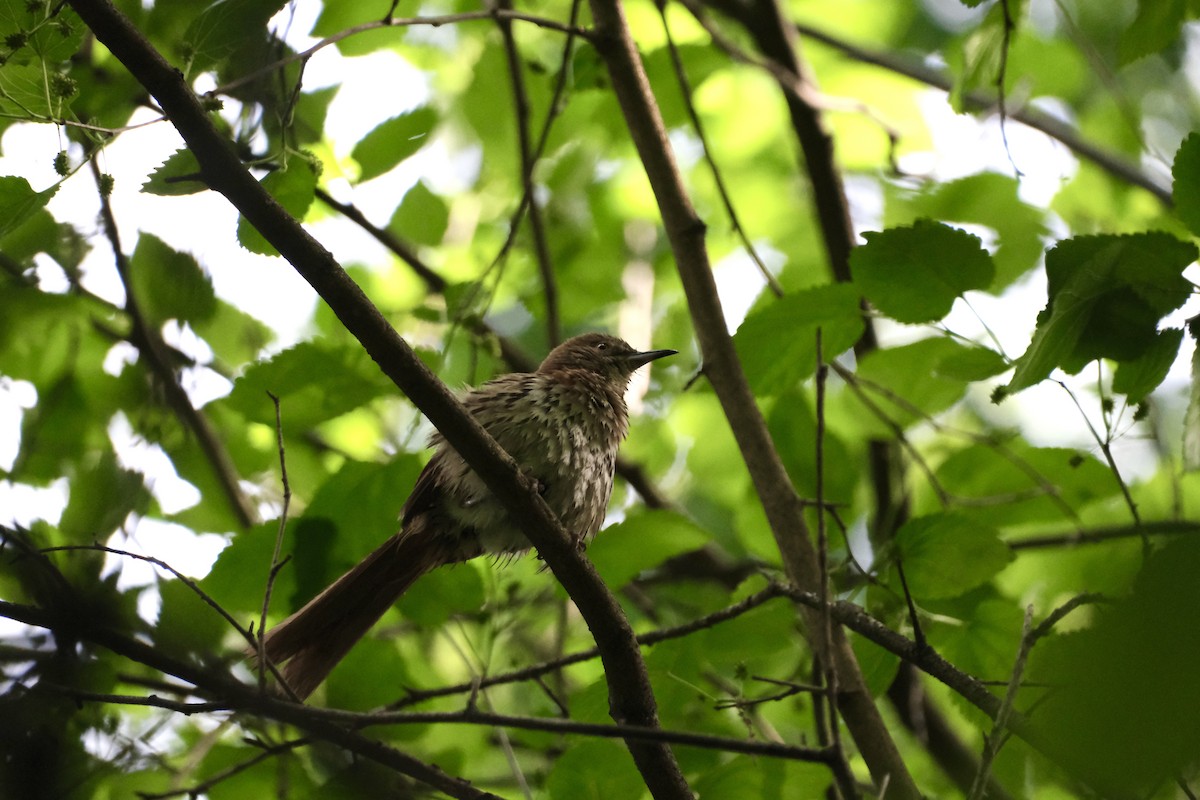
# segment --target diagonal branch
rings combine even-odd
[[[108,0],[68,0],[94,34],[155,98],[195,155],[206,184],[226,197],[317,291],[348,330],[404,394],[410,398],[470,466],[518,524],[567,591],[589,627],[600,650],[610,695],[610,713],[618,723],[651,728],[658,727],[657,709],[649,678],[632,630],[620,606],[589,561],[580,553],[528,478],[423,363],[324,247],[275,201],[241,163],[231,143],[221,135],[182,76]],[[691,799],[691,793],[668,745],[627,740],[627,745],[653,797]]]
[[[781,553],[790,580],[798,586],[816,591],[820,584],[818,558],[802,515],[802,505],[773,445],[761,413],[751,393],[727,329],[704,239],[705,227],[692,206],[675,163],[660,114],[620,5],[616,0],[590,0],[596,24],[594,43],[604,62],[636,148],[656,198],[690,308],[704,360],[704,370],[719,399],[743,457]],[[842,691],[838,699],[845,721],[877,784],[889,784],[889,797],[905,799],[921,797],[867,689],[849,644],[839,628],[833,631],[835,653],[825,653],[822,638],[810,632],[821,630],[819,614],[806,614],[809,641],[817,655],[837,668]]]
[[[250,501],[241,489],[235,465],[207,417],[193,406],[171,365],[167,347],[156,329],[148,323],[143,314],[130,277],[128,260],[122,248],[114,212],[106,194],[100,191],[102,226],[113,250],[116,269],[126,295],[125,310],[131,320],[132,328],[129,339],[145,359],[150,372],[154,374],[162,387],[168,402],[185,426],[191,431],[208,461],[231,508],[242,527],[247,528],[258,522],[258,515]],[[98,186],[101,178],[97,162],[93,159],[88,162]]]

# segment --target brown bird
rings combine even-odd
[[[503,375],[471,391],[463,400],[465,407],[528,475],[537,480],[544,499],[582,548],[602,524],[612,489],[617,450],[629,427],[624,393],[633,372],[650,361],[674,354],[675,350],[638,351],[617,337],[594,332],[572,338],[553,350],[535,372]],[[401,530],[293,615],[269,631],[265,638],[265,654],[274,664],[286,663],[281,671],[290,688],[301,698],[308,697],[352,647],[420,576],[439,566],[465,561],[484,554],[517,554],[530,549],[530,543],[490,491],[437,432],[429,443],[436,449],[401,511]]]

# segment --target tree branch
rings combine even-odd
[[[1008,117],[1044,134],[1064,145],[1080,158],[1091,162],[1116,178],[1146,190],[1167,207],[1174,206],[1170,187],[1161,185],[1132,162],[1089,141],[1068,124],[1033,107],[1021,107],[1007,110]],[[953,91],[953,79],[941,71],[912,60],[850,43],[812,25],[797,23],[796,28],[806,38],[823,44],[861,63],[873,65],[947,92]],[[975,110],[987,110],[996,107],[997,98],[976,89],[963,94],[963,102],[966,107]]]
[[[122,248],[114,212],[107,196],[100,191],[101,218],[102,226],[113,250],[116,269],[126,295],[125,310],[133,324],[129,339],[143,357],[149,370],[158,380],[169,404],[186,428],[191,431],[207,460],[239,524],[247,529],[258,522],[257,512],[241,488],[236,467],[216,432],[203,412],[195,408],[180,383],[167,355],[167,348],[157,329],[148,324],[141,310],[130,275],[128,259]],[[101,176],[95,158],[88,163],[98,186]]]
[[[802,516],[802,506],[770,438],[763,419],[751,393],[728,334],[704,240],[705,226],[696,214],[685,191],[668,142],[662,120],[618,0],[590,0],[596,26],[593,42],[606,66],[632,138],[655,195],[683,285],[704,359],[704,370],[721,403],[775,537],[790,579],[798,586],[815,589],[820,585],[818,560]],[[824,654],[819,615],[808,615],[806,620],[810,643],[819,657],[832,656],[842,691],[838,698],[846,722],[877,784],[889,783],[889,797],[906,799],[921,797],[863,681],[856,661],[841,630],[834,630],[835,653]]]
[[[620,606],[525,475],[422,362],[330,254],[266,192],[241,163],[231,143],[220,134],[178,70],[174,69],[108,0],[68,0],[96,36],[154,96],[195,155],[206,184],[226,197],[313,287],[398,388],[414,402],[502,503],[568,592],[589,627],[600,650],[610,695],[610,712],[617,723],[652,728],[658,725],[657,709],[649,679],[632,630]],[[691,799],[691,793],[668,745],[630,741],[626,744],[654,797]]]
[[[499,800],[496,796],[476,789],[464,780],[449,776],[440,770],[389,746],[313,714],[311,708],[262,693],[220,674],[170,657],[150,645],[92,622],[79,606],[55,611],[0,600],[0,615],[25,624],[52,630],[55,634],[85,640],[125,657],[190,683],[234,708],[293,725],[314,737],[324,740],[427,784],[453,797],[465,800]],[[167,708],[170,700],[152,703]],[[187,710],[193,703],[172,710]]]

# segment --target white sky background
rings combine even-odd
[[[164,198],[138,192],[147,175],[183,144],[174,129],[163,123],[124,133],[105,149],[100,167],[117,178],[112,200],[126,252],[132,252],[139,230],[154,233],[174,247],[194,254],[211,276],[218,295],[271,325],[279,338],[275,350],[301,339],[317,298],[311,289],[284,260],[248,254],[235,243],[236,211],[215,192]],[[329,110],[326,132],[339,159],[345,159],[354,143],[378,123],[420,103],[428,92],[426,78],[391,51],[347,60],[330,46],[312,58],[304,78],[307,91],[341,81],[342,87]],[[926,93],[921,104],[933,136],[934,149],[903,164],[909,170],[946,181],[988,169],[1012,175],[996,120],[954,115],[940,91]],[[982,319],[998,335],[1008,355],[1017,356],[1026,348],[1036,315],[1045,303],[1044,277],[1039,269],[1001,299],[974,292],[969,296],[974,312],[959,301],[946,323],[957,332],[983,339]],[[333,181],[331,191],[353,201],[372,219],[384,224],[406,190],[421,176],[436,187],[459,182],[471,160],[454,159],[436,142],[391,172],[353,190],[343,181]],[[1044,383],[1020,394],[990,412],[1020,425],[1034,443],[1095,449],[1077,410],[1061,389]],[[106,240],[99,233],[97,192],[86,168],[65,182],[48,207],[55,217],[97,234],[83,268],[86,287],[119,305],[124,297]],[[1075,160],[1061,144],[1011,122],[1007,132],[1013,157],[1025,173],[1020,194],[1028,202],[1044,205],[1075,171]],[[204,575],[226,540],[218,535],[194,536],[180,527],[139,519],[129,539],[117,546],[155,553],[190,575]],[[62,145],[53,126],[24,124],[10,127],[0,142],[0,174],[24,176],[37,191],[58,181],[51,162]],[[176,510],[197,501],[197,492],[176,476],[159,448],[135,441],[127,423],[118,418],[109,428],[124,463],[146,473],[153,492],[165,509]],[[0,521],[28,524],[34,517],[57,521],[65,504],[65,480],[49,489],[36,490],[0,482]],[[381,247],[350,222],[332,217],[309,228],[344,263],[381,264],[390,260]],[[736,328],[763,284],[748,259],[732,257],[717,265],[716,274],[731,331]],[[0,380],[0,466],[10,467],[17,452],[21,412],[37,401],[32,385]],[[851,179],[849,187],[859,230],[878,229],[879,194]],[[1115,450],[1128,477],[1151,466],[1147,444],[1129,436]],[[198,404],[228,392],[229,384],[212,373],[185,375],[185,384]],[[1161,393],[1171,411],[1180,415],[1186,395],[1188,358],[1182,357]],[[295,32],[310,30],[315,4],[299,2],[288,40],[299,49],[313,42]],[[926,335],[925,328],[884,325],[882,333],[892,344]],[[66,280],[48,259],[38,265],[43,287],[66,289]],[[122,583],[150,583],[150,566],[138,563],[124,568]],[[378,76],[387,74],[393,94],[381,103]],[[1195,302],[1170,320],[1175,326],[1198,311]],[[1195,41],[1189,49],[1189,64],[1198,62]],[[108,365],[115,371],[120,367],[118,350]],[[1093,370],[1079,387],[1095,381]],[[195,352],[195,337],[183,345]]]

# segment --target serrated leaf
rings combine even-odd
[[[430,134],[438,121],[438,114],[434,108],[425,105],[382,122],[363,137],[353,148],[351,155],[361,168],[359,181],[364,182],[387,172],[415,153],[429,141]]]
[[[1175,213],[1194,235],[1200,236],[1200,133],[1192,132],[1181,144],[1176,154],[1172,170]]]
[[[284,6],[286,0],[216,0],[192,21],[184,35],[183,42],[189,56],[187,72],[192,75],[209,69],[231,55],[243,45],[259,37],[270,18]]]
[[[148,323],[156,327],[169,319],[193,322],[209,319],[216,310],[216,298],[210,280],[192,256],[175,250],[153,234],[141,233],[129,263],[130,280],[134,295]]]
[[[912,226],[865,233],[866,244],[853,250],[850,263],[855,282],[869,301],[883,313],[901,322],[918,323],[938,321],[949,312],[955,299],[968,290],[987,288],[996,274],[991,259],[978,237],[934,221],[918,220]]]
[[[1138,11],[1132,23],[1123,29],[1119,41],[1120,64],[1125,65],[1143,57],[1163,50],[1179,40],[1186,14],[1186,0],[1138,0]]]
[[[1000,539],[996,531],[978,518],[949,513],[913,518],[897,532],[895,540],[909,588],[916,597],[927,598],[956,597],[988,581],[1012,560],[1013,553]]]
[[[150,174],[141,187],[141,192],[162,196],[182,196],[206,191],[208,187],[200,178],[201,168],[191,149],[184,148],[177,151],[170,156]]]
[[[1200,345],[1194,351],[1192,356],[1188,405],[1185,415],[1183,430],[1182,456],[1185,470],[1191,471],[1200,470]],[[1190,333],[1194,341],[1196,335],[1194,331]]]
[[[1045,221],[1046,212],[1021,200],[1019,193],[1019,181],[1011,176],[990,172],[985,172],[944,183],[932,183],[915,195],[891,188],[895,198],[890,200],[884,223],[889,227],[909,224],[919,217],[985,226],[995,231],[995,249],[992,255],[996,274],[986,290],[992,293],[1000,292],[1038,264],[1043,252],[1043,240],[1047,233]]]
[[[7,236],[35,215],[39,210],[43,209],[57,191],[58,184],[40,192],[35,192],[24,178],[8,176],[0,177],[0,238]]]
[[[261,181],[262,185],[287,212],[298,220],[302,220],[311,204],[315,194],[317,176],[310,164],[302,158],[293,158],[288,168],[274,171],[269,174]],[[279,255],[278,251],[254,228],[244,216],[240,216],[237,229],[238,242],[249,251],[264,255]]]
[[[251,420],[274,426],[275,414],[268,392],[281,399],[285,430],[303,430],[352,410],[387,392],[392,385],[362,348],[309,340],[277,354],[269,360],[252,365],[237,379],[231,392],[222,402]]]
[[[150,498],[141,474],[119,466],[115,453],[110,449],[86,454],[87,462],[85,468],[78,471],[70,480],[69,500],[58,525],[63,534],[73,541],[103,541],[124,522],[130,512],[145,510]]]
[[[388,229],[404,239],[430,246],[436,246],[440,243],[446,231],[449,219],[449,209],[445,201],[427,188],[423,181],[418,181],[405,195],[403,200],[389,222]]]
[[[1113,379],[1112,391],[1126,395],[1130,403],[1138,403],[1159,386],[1166,377],[1178,354],[1183,335],[1183,329],[1166,329],[1158,333],[1153,342],[1138,358],[1128,361],[1120,362]]]
[[[41,252],[53,258],[70,275],[76,270],[90,247],[84,236],[70,223],[58,223],[45,208],[36,211],[15,229],[0,237],[0,250],[6,257],[23,266],[32,266],[34,257]]]
[[[1155,340],[1159,319],[1187,302],[1193,286],[1180,274],[1197,256],[1196,247],[1164,233],[1151,232],[1124,236],[1107,235],[1083,236],[1063,241],[1047,253],[1048,305],[1040,314],[1031,345],[1019,359],[1007,391],[1018,391],[1044,379],[1056,367],[1075,373],[1091,360],[1103,357],[1125,362],[1139,358]]]
[[[643,571],[659,565],[668,558],[700,548],[709,540],[709,536],[692,522],[675,513],[661,510],[650,510],[632,514],[622,521],[604,530],[589,547],[589,556],[605,581],[614,590],[625,585]]]
[[[20,33],[24,36],[24,43],[20,48],[6,53],[7,60],[0,74],[16,66],[32,65],[41,72],[43,64],[53,66],[66,61],[76,54],[88,29],[70,6],[53,8],[54,19],[52,24],[45,24],[51,6],[42,3],[31,4],[25,0],[0,0],[0,43],[6,42],[9,36]]]
[[[254,359],[262,350],[274,340],[274,334],[269,326],[225,301],[217,298],[212,314],[202,320],[193,320],[191,324],[196,333],[202,337],[212,350],[217,359],[228,366],[239,366]]]
[[[769,395],[785,390],[812,375],[816,367],[816,329],[821,327],[823,356],[828,361],[855,345],[864,328],[858,292],[851,284],[832,284],[786,295],[756,309],[747,316],[733,338],[743,369],[756,395]]]

